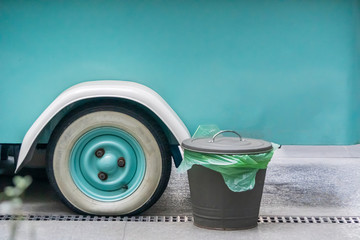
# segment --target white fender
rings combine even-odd
[[[54,116],[67,106],[78,101],[86,99],[102,97],[110,97],[126,99],[139,103],[146,107],[157,115],[169,129],[179,143],[190,137],[189,131],[188,130],[182,121],[174,111],[161,96],[151,89],[143,85],[137,83],[124,81],[95,81],[91,82],[86,82],[78,84],[68,89],[58,96],[36,120],[26,134],[22,142],[17,163],[16,172],[27,162],[31,159],[37,138],[41,132]]]

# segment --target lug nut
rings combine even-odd
[[[105,150],[102,148],[98,149],[97,149],[95,153],[95,156],[99,158],[103,157],[104,153],[105,155]]]
[[[118,160],[118,162],[117,162],[119,167],[125,167],[125,159],[122,157],[121,156]]]
[[[98,175],[99,179],[103,181],[105,181],[108,177],[108,175],[107,174],[103,172],[99,172]]]

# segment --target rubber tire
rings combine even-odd
[[[99,104],[94,106],[88,106],[74,111],[62,120],[55,129],[50,139],[47,152],[47,174],[51,184],[61,199],[68,207],[74,211],[82,214],[101,215],[136,215],[150,208],[160,197],[167,186],[171,171],[171,157],[170,148],[166,137],[162,130],[155,121],[139,109],[134,106],[112,106]],[[145,155],[146,163],[146,168],[144,178],[139,187],[129,196],[120,200],[107,202],[92,199],[83,193],[75,184],[70,174],[69,167],[69,162],[71,150],[77,139],[87,132],[98,127],[116,127],[127,132],[137,140],[141,146]]]

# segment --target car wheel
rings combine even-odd
[[[132,107],[98,105],[84,108],[74,112],[60,122],[54,131],[49,142],[47,154],[47,171],[50,182],[65,204],[75,211],[82,213],[100,215],[131,215],[143,212],[156,202],[167,186],[171,170],[171,158],[168,141],[161,128],[155,122],[139,109]]]

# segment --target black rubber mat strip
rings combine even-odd
[[[76,215],[0,215],[0,221],[22,220],[23,221],[95,221],[111,221],[134,222],[170,222],[175,223],[190,222],[194,221],[192,216],[133,216],[129,217],[111,216],[98,216]],[[303,223],[308,224],[322,224],[326,223],[339,224],[360,224],[360,217],[352,216],[332,216],[334,217],[326,216],[261,216],[257,219],[259,223],[284,223],[299,224]]]
[[[348,216],[335,216],[331,217],[327,216],[260,216],[258,220],[259,223],[304,223],[309,224],[316,223],[314,224],[329,223],[334,223],[339,224],[346,223],[359,224],[360,222],[360,217]]]
[[[79,215],[0,215],[0,221],[18,220],[31,221],[111,221],[134,222],[192,222],[193,219],[192,216],[133,216],[129,217],[125,216],[126,217],[114,216],[101,216]]]

